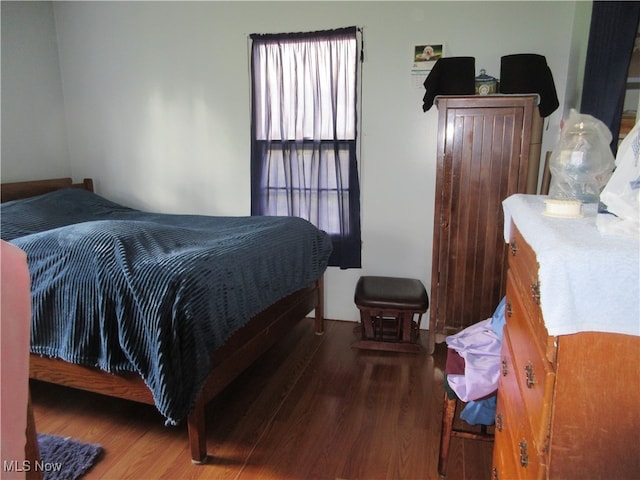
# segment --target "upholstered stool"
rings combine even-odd
[[[361,324],[361,340],[353,344],[354,347],[365,349],[398,351],[403,352],[419,352],[423,349],[418,342],[420,324],[422,316],[428,309],[428,296],[422,281],[415,279],[375,276],[362,276],[358,281],[355,292],[354,301],[360,312]]]

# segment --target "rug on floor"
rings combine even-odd
[[[84,443],[70,438],[53,435],[43,434],[38,434],[38,444],[40,452],[43,480],[75,480],[81,477],[98,461],[103,450],[100,445]]]

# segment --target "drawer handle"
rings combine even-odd
[[[515,240],[513,241],[511,241],[509,245],[510,245],[510,249],[512,256],[515,256],[518,250],[517,245]]]
[[[512,305],[510,301],[507,301],[506,306],[506,313],[509,318],[512,316],[513,312]]]
[[[526,382],[527,388],[532,389],[535,384],[535,377],[533,365],[532,365],[530,361],[525,367],[526,378]]]
[[[505,376],[507,375],[508,371],[507,367],[507,363],[505,359],[504,358],[501,362],[502,368],[502,375]]]
[[[531,287],[531,292],[532,298],[535,304],[540,304],[540,287],[538,282],[531,284],[530,289]]]
[[[500,433],[503,429],[503,417],[501,413],[497,413],[496,415],[495,422],[496,428]]]
[[[523,439],[519,444],[520,454],[520,463],[522,467],[527,467],[528,465],[528,459],[527,444],[526,440]]]

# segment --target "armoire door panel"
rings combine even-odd
[[[464,96],[438,97],[439,123],[431,297],[430,316],[430,350],[434,347],[435,335],[445,336],[456,332],[491,315],[504,292],[506,279],[506,247],[503,238],[502,200],[514,193],[523,192],[526,186],[531,122],[535,96],[485,96]]]

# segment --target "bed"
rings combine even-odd
[[[169,426],[187,420],[191,458],[196,464],[206,461],[205,405],[299,321],[314,310],[316,334],[323,333],[323,276],[331,250],[329,236],[302,219],[291,217],[210,217],[199,215],[175,215],[144,212],[116,204],[94,193],[91,178],[77,184],[68,178],[2,184],[2,238],[27,252],[32,283],[31,378],[157,406]]]

